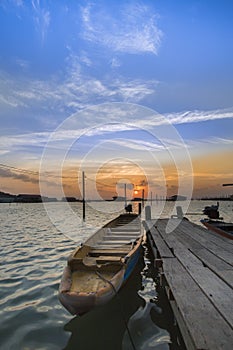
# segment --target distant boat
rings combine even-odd
[[[209,219],[202,219],[200,222],[210,230],[221,235],[230,239],[233,239],[233,224],[231,223],[227,223],[223,221],[222,222],[223,218],[220,218],[219,213],[219,202],[217,202],[217,205],[206,206],[203,210],[203,214],[207,215]]]
[[[220,219],[219,214],[219,202],[217,202],[217,205],[206,206],[203,210],[203,214],[208,216],[211,219]]]
[[[183,201],[187,200],[187,197],[186,196],[178,195],[174,195],[172,196],[168,198],[167,197],[167,201]]]
[[[129,277],[137,263],[141,252],[141,244],[143,239],[141,223],[139,217],[135,214],[123,214],[111,221],[86,240],[85,243],[77,247],[68,259],[67,265],[64,270],[59,290],[59,299],[63,306],[72,314],[84,314],[99,305],[103,305],[113,298]]]

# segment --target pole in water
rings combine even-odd
[[[124,184],[124,190],[125,204],[125,208],[127,205],[127,197],[126,184]]]
[[[85,174],[83,170],[82,175],[82,195],[83,199],[82,197],[83,209],[83,221],[85,221]]]
[[[142,214],[141,213],[141,202],[139,202],[138,205],[138,215]]]
[[[151,208],[148,204],[145,208],[145,219],[147,220],[151,220]]]

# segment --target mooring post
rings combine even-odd
[[[147,220],[151,220],[151,206],[146,206],[145,209],[145,219]]]
[[[83,221],[85,221],[85,174],[83,170],[82,175],[82,195],[83,199],[82,197],[83,207]]]
[[[141,203],[139,201],[138,206],[138,215],[142,214],[141,213]]]
[[[126,186],[128,185],[124,184],[124,194],[125,204],[125,208],[127,205],[127,187]]]

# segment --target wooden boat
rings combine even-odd
[[[230,239],[233,239],[233,224],[218,220],[204,219],[200,221],[202,222],[202,224],[206,226],[208,229],[214,232]]]
[[[59,300],[68,311],[72,314],[84,314],[99,305],[103,305],[113,298],[129,277],[137,262],[141,252],[141,245],[143,237],[140,219],[136,214],[122,214],[104,226],[88,239],[81,245],[77,247],[68,259],[67,265],[64,270],[59,290]]]
[[[219,212],[219,202],[217,202],[217,205],[206,206],[203,210],[203,214],[207,215],[209,219],[202,219],[200,222],[210,230],[221,235],[230,239],[233,239],[233,224],[224,222],[222,217],[220,217]]]

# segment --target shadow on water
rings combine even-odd
[[[156,290],[155,280],[151,273],[155,271],[151,267],[151,263],[149,259],[145,258],[141,258],[134,272],[122,290],[105,306],[99,307],[88,313],[82,316],[77,316],[64,326],[64,331],[72,333],[66,347],[62,350],[97,350],[101,349],[118,350],[142,350],[151,349],[162,350],[175,349],[183,350],[186,348],[177,346],[176,337],[173,336],[174,341],[171,345],[170,328],[167,319],[170,315],[164,315],[162,309],[158,305],[158,296]]]

